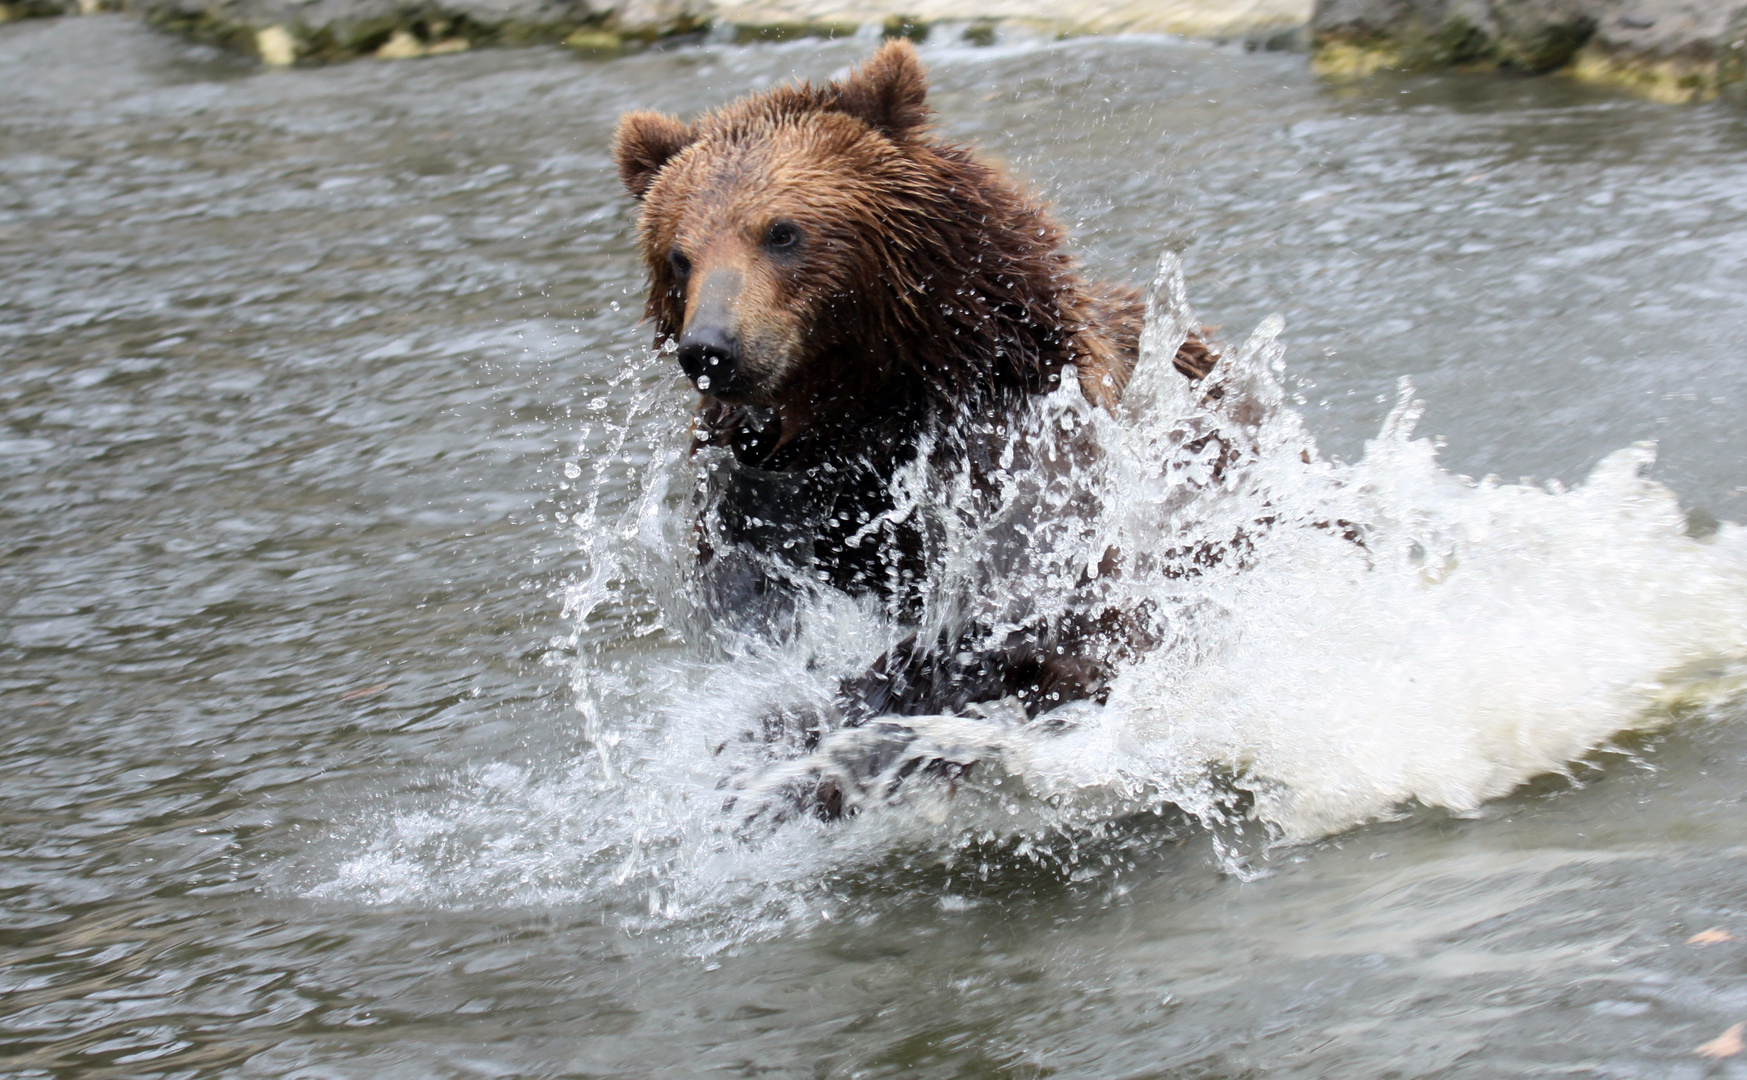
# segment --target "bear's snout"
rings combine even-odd
[[[677,358],[683,371],[701,391],[719,397],[735,393],[742,374],[744,350],[737,319],[737,306],[743,286],[743,277],[738,269],[715,269],[705,274],[693,300],[691,314],[678,341]]]
[[[678,345],[677,357],[682,370],[697,386],[698,390],[719,395],[732,391],[732,385],[739,369],[740,349],[737,337],[720,325],[693,326],[683,334]]]

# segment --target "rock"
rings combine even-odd
[[[372,54],[375,58],[388,60],[406,59],[465,51],[471,45],[465,37],[454,37],[433,41],[422,41],[405,28],[398,28],[390,35],[389,39]],[[262,54],[264,62],[271,63],[264,48]]]
[[[453,53],[479,45],[559,42],[583,33],[597,35],[597,42],[635,40],[643,41],[704,28],[708,0],[438,0],[416,7],[394,0],[131,0],[132,7],[160,27],[254,53],[270,66],[327,61],[359,56],[404,59]]]
[[[1501,67],[1532,73],[1562,70],[1578,78],[1626,85],[1661,101],[1705,100],[1747,82],[1747,0],[1317,0],[1311,23],[1314,69],[1328,77],[1362,77],[1381,69],[1420,70],[1444,67]]]
[[[1313,64],[1320,74],[1360,76],[1382,69],[1426,69],[1455,66],[1503,66],[1535,74],[1567,65],[1597,29],[1597,9],[1611,4],[1609,0],[1317,0],[1311,26],[1314,43]]]
[[[1597,30],[1575,60],[1571,72],[1581,79],[1621,84],[1656,100],[1674,103],[1710,99],[1724,93],[1740,94],[1747,90],[1747,0],[1626,0],[1598,22]]]
[[[18,19],[77,14],[90,14],[105,9],[100,0],[0,0],[0,23]]]
[[[1239,41],[1253,47],[1280,48],[1303,44],[1312,0],[1092,0],[1071,4],[1053,0],[833,0],[728,0],[715,5],[709,17],[719,33],[737,40],[754,40],[803,35],[830,36],[852,33],[868,25],[881,25],[886,36],[904,36],[920,41],[943,37],[986,45],[1003,33],[1027,36],[1062,37],[1089,34],[1160,33],[1214,40]]]
[[[257,31],[255,38],[257,50],[264,64],[276,67],[289,66],[295,62],[297,53],[296,40],[284,26],[275,24]]]
[[[406,29],[400,28],[393,31],[388,40],[376,49],[373,55],[379,59],[407,59],[425,55],[426,45]],[[270,64],[275,62],[267,57],[267,50],[263,47],[262,52],[263,60]]]
[[[584,55],[600,57],[616,56],[623,52],[625,47],[624,41],[619,35],[599,30],[584,29],[574,32],[563,40],[564,45]]]
[[[987,45],[1002,37],[1055,38],[1085,34],[1160,33],[1242,43],[1251,48],[1303,48],[1313,0],[927,0],[431,0],[411,4],[401,0],[0,0],[0,22],[10,17],[65,14],[100,5],[137,11],[157,26],[254,54],[273,67],[363,56],[404,60],[482,45],[561,41],[584,55],[609,57],[665,37],[709,31],[719,40],[742,42],[845,36],[865,32]]]

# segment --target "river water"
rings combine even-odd
[[[980,784],[875,808],[849,822],[745,830],[722,807],[720,746],[773,700],[816,693],[890,638],[867,610],[822,601],[799,647],[705,646],[675,611],[682,551],[686,387],[637,326],[641,277],[607,145],[618,113],[636,106],[690,113],[785,78],[838,73],[867,43],[685,48],[602,62],[541,48],[276,73],[103,16],[0,26],[0,1072],[23,1077],[884,1077],[1747,1077],[1747,1059],[1693,1053],[1747,1015],[1747,716],[1739,691],[1747,628],[1747,502],[1747,115],[1722,105],[1671,109],[1550,78],[1404,77],[1345,90],[1316,84],[1301,58],[1154,39],[924,46],[945,131],[979,144],[1053,200],[1094,273],[1145,282],[1164,250],[1181,253],[1190,303],[1229,340],[1280,410],[1251,491],[1287,518],[1337,511],[1368,529],[1366,550],[1319,530],[1284,530],[1248,572],[1160,598],[1206,614],[1190,647],[1138,668],[1064,737],[1002,736]],[[1194,408],[1162,388],[1116,423],[1058,401],[1050,418],[1105,425],[1115,529],[1131,547],[1181,526],[1154,513],[1173,423]]]

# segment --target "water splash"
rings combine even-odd
[[[1408,385],[1357,463],[1325,462],[1285,394],[1281,319],[1268,318],[1198,386],[1172,372],[1171,359],[1196,322],[1175,258],[1166,258],[1151,291],[1141,360],[1117,417],[1089,406],[1070,378],[1015,423],[989,513],[966,516],[968,478],[905,471],[900,512],[932,515],[936,571],[924,623],[1066,609],[1086,571],[1118,551],[1123,572],[1100,583],[1106,599],[1146,613],[1159,646],[1119,675],[1107,705],[1071,704],[1039,724],[995,703],[977,717],[910,718],[925,747],[980,762],[973,776],[898,785],[854,819],[831,827],[804,817],[748,828],[732,790],[786,754],[790,769],[814,768],[877,731],[829,733],[812,758],[770,736],[774,718],[826,711],[839,678],[858,672],[901,634],[874,606],[824,589],[802,594],[793,633],[777,641],[714,621],[690,577],[696,470],[665,395],[633,397],[620,419],[584,436],[583,505],[573,519],[582,567],[566,592],[574,701],[591,756],[541,774],[492,763],[456,780],[440,804],[396,816],[318,892],[401,903],[592,902],[637,926],[705,925],[710,948],[831,912],[833,879],[909,851],[941,857],[995,843],[1011,858],[1075,860],[1081,840],[1136,812],[1177,807],[1208,826],[1212,853],[1236,873],[1274,844],[1316,838],[1421,805],[1465,813],[1540,774],[1557,771],[1623,732],[1665,724],[1681,703],[1739,691],[1747,649],[1747,530],[1730,524],[1695,540],[1671,491],[1645,477],[1655,452],[1642,444],[1613,453],[1576,489],[1466,480],[1439,469],[1431,442],[1413,437],[1420,409]]]

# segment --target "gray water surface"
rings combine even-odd
[[[477,890],[334,891],[336,868],[369,859],[385,819],[408,805],[465,815],[485,765],[554,775],[591,758],[565,664],[595,644],[647,656],[635,609],[573,627],[559,612],[577,546],[558,520],[581,496],[564,478],[632,399],[657,403],[638,423],[677,430],[689,403],[677,374],[647,354],[631,218],[608,156],[616,116],[634,106],[691,113],[785,78],[837,73],[866,46],[691,47],[596,63],[547,48],[272,73],[109,16],[0,26],[0,1027],[0,1072],[23,1077],[880,1077],[1747,1077],[1747,1057],[1711,1061],[1691,1051],[1747,1016],[1747,941],[1687,945],[1712,926],[1747,939],[1747,734],[1738,705],[1690,718],[1462,818],[1424,811],[1269,855],[1264,876],[1228,874],[1203,834],[1176,821],[1126,819],[1083,841],[1091,874],[976,853],[944,865],[901,852],[832,884],[832,917],[742,932],[728,916],[701,937],[643,918],[645,893],[566,893],[564,880],[471,879]],[[1053,200],[1094,273],[1139,282],[1165,247],[1182,251],[1202,316],[1241,333],[1270,311],[1285,314],[1294,386],[1324,451],[1356,458],[1404,374],[1413,378],[1452,471],[1578,481],[1602,455],[1636,440],[1659,440],[1658,477],[1704,515],[1747,518],[1747,115],[1722,106],[1669,109],[1556,80],[1417,76],[1334,90],[1310,79],[1302,58],[1148,39],[925,50],[945,131],[983,147]],[[536,851],[589,846],[590,826],[560,805],[480,842]],[[402,868],[425,880],[477,855],[436,844]]]

